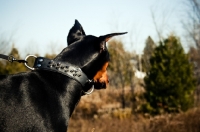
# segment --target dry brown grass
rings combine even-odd
[[[90,131],[99,132],[200,132],[200,109],[192,109],[188,111],[188,112],[175,115],[164,115],[153,117],[149,119],[147,119],[141,116],[135,117],[137,116],[132,116],[129,118],[124,119],[112,118],[102,118],[96,119],[92,118],[88,119],[71,119],[69,125],[68,131],[71,132],[92,132]]]
[[[74,112],[71,119],[69,123],[68,132],[200,132],[200,108],[195,108],[191,109],[184,113],[163,115],[158,116],[154,117],[146,116],[145,117],[141,114],[133,113],[130,106],[124,110],[120,108],[120,90],[106,89],[107,90],[97,91],[92,94],[93,95],[83,97],[80,102],[78,106]]]
[[[121,132],[138,131],[144,131],[145,124],[143,123],[138,123],[133,120],[128,119],[124,120],[114,119],[108,119],[105,118],[101,119],[88,119],[90,120],[85,119],[75,120],[71,120],[70,122],[68,131],[71,132],[91,132],[92,129],[95,128],[95,132]]]

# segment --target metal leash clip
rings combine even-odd
[[[7,59],[9,62],[12,62],[16,60],[17,59],[13,57],[15,56],[9,55]]]

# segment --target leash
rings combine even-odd
[[[90,91],[88,92],[83,91],[84,94],[88,95],[92,93],[94,89],[94,81],[89,79],[88,78],[84,72],[78,67],[72,66],[68,64],[59,62],[59,61],[49,59],[42,57],[38,57],[34,55],[29,55],[23,60],[18,60],[11,55],[7,56],[7,55],[0,54],[0,58],[7,60],[12,63],[13,62],[15,61],[20,63],[24,63],[24,64],[28,69],[33,70],[47,70],[60,73],[69,77],[75,80],[81,84],[84,87],[86,83],[87,83],[93,86],[92,87]],[[33,67],[31,67],[29,66],[27,60],[31,57],[35,58],[35,61]]]
[[[15,56],[9,55],[9,56],[1,54],[0,53],[0,58],[7,60],[12,63],[13,62],[15,61],[21,63],[29,63],[25,60],[18,60],[15,58],[13,57]]]

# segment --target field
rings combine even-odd
[[[82,97],[80,102],[73,114],[69,124],[68,131],[71,132],[200,132],[200,108],[193,108],[185,112],[176,114],[168,114],[156,116],[152,117],[152,116],[140,113],[133,112],[130,106],[130,103],[127,97],[127,106],[125,109],[121,109],[120,102],[120,90],[108,89],[100,91],[96,91],[91,95]],[[130,91],[126,90],[126,97]]]
[[[175,115],[164,115],[155,117],[148,119],[138,116],[139,117],[133,116],[132,117],[125,119],[113,119],[108,118],[94,119],[77,119],[79,120],[72,119],[70,122],[68,131],[71,132],[93,132],[91,131],[98,132],[200,132],[200,109],[192,109],[185,113],[183,113]]]

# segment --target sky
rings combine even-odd
[[[183,36],[183,28],[181,24],[184,10],[184,0],[97,0],[74,0],[76,1],[68,0],[22,0],[0,0],[0,39],[5,39],[11,38],[12,43],[19,51],[22,56],[29,54],[33,54],[37,53],[42,56],[47,53],[49,54],[54,53],[58,54],[61,50],[67,46],[66,38],[70,29],[74,24],[75,18],[79,21],[83,27],[86,34],[89,35],[99,36],[115,32],[127,32],[129,33],[119,38],[123,40],[126,49],[141,54],[145,45],[145,42],[148,36],[151,36],[157,43],[158,39],[152,17],[152,11],[158,28],[163,30],[163,36],[166,36],[172,33],[174,33],[179,36]]]

